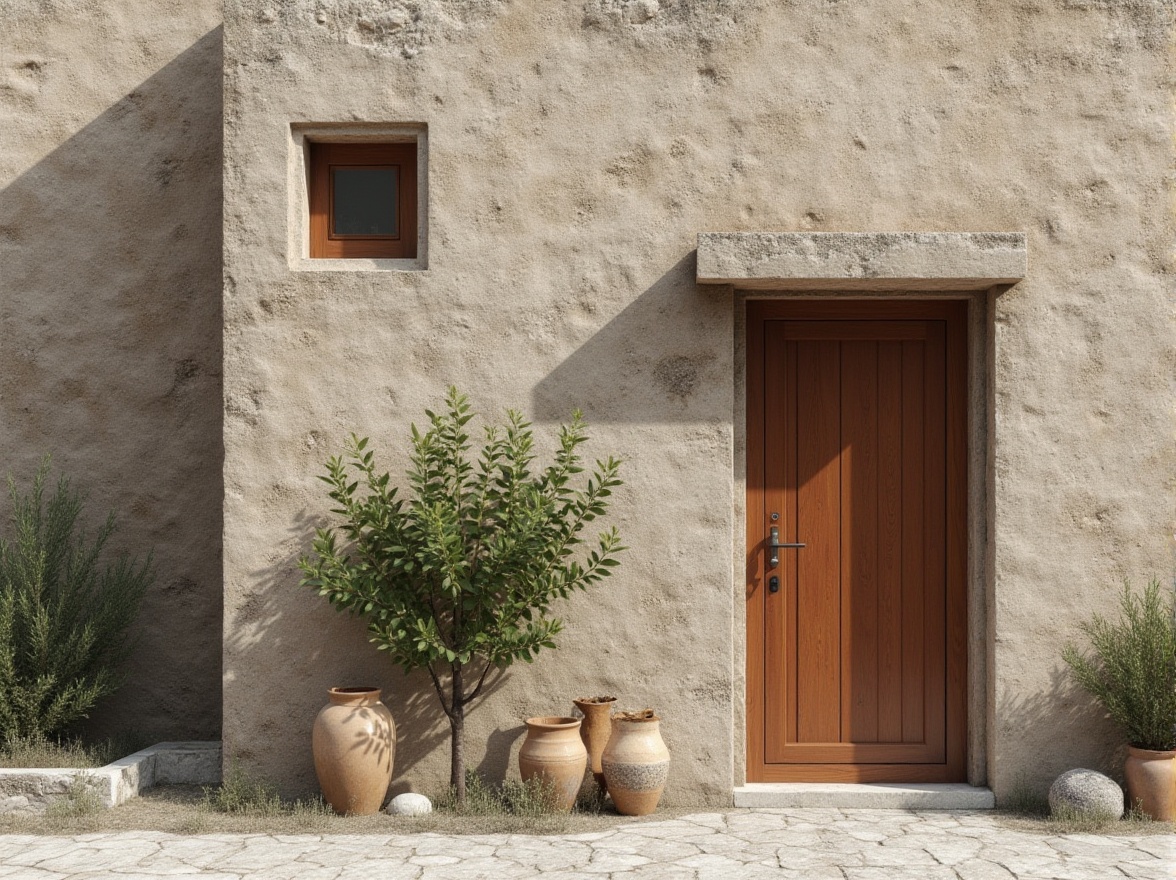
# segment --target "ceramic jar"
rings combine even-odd
[[[526,782],[537,776],[543,777],[552,788],[553,809],[566,812],[572,809],[580,789],[587,764],[588,754],[580,735],[581,719],[569,717],[536,717],[525,720],[527,733],[519,753],[519,766],[522,779]]]
[[[1176,750],[1162,751],[1147,750],[1129,746],[1125,767],[1128,808],[1138,808],[1154,819],[1162,821],[1176,821]]]
[[[588,765],[602,793],[607,793],[607,786],[602,772],[601,757],[611,735],[611,712],[617,698],[612,696],[583,697],[575,700],[574,704],[584,715],[580,730],[580,735],[588,754]]]
[[[368,687],[332,688],[328,692],[330,702],[317,714],[312,731],[312,744],[315,769],[324,799],[340,814],[367,815],[376,813],[382,805],[392,778],[396,737],[395,724],[391,714],[380,700],[381,689]]]
[[[609,794],[619,812],[625,815],[641,816],[651,813],[656,809],[668,777],[670,755],[661,736],[659,718],[650,710],[614,714],[611,720],[612,734],[602,756],[602,768],[607,784]]]

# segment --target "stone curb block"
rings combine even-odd
[[[66,798],[79,780],[98,794],[104,807],[116,806],[152,787],[161,784],[218,784],[221,780],[222,747],[220,742],[191,741],[159,743],[99,768],[26,768],[0,769],[0,813],[43,813],[51,803]]]

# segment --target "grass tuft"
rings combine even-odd
[[[29,768],[60,768],[91,769],[103,766],[140,750],[149,744],[139,733],[130,732],[90,743],[85,743],[78,739],[55,740],[41,736],[25,737],[8,736],[0,745],[0,768],[18,769]]]
[[[517,816],[538,817],[554,813],[555,792],[553,784],[541,777],[535,777],[527,781],[505,780],[497,786],[490,785],[476,772],[471,770],[466,772],[466,803],[460,806],[452,789],[436,801],[436,809],[464,816]]]
[[[273,785],[266,781],[250,777],[234,762],[221,785],[214,787],[205,787],[200,809],[206,813],[216,813],[263,819],[282,817],[292,817],[303,820],[312,820],[333,815],[329,807],[319,798],[289,801],[283,799]]]
[[[204,788],[204,797],[200,807],[209,812],[269,817],[280,815],[286,810],[275,788],[265,781],[252,779],[234,763],[219,786]]]
[[[539,776],[526,781],[508,779],[496,785],[489,784],[476,772],[471,770],[466,773],[466,803],[459,807],[453,789],[435,799],[435,815],[444,821],[445,817],[462,817],[476,820],[483,833],[558,833],[580,822],[582,817],[604,814],[605,803],[591,777],[584,783],[571,813],[554,810],[556,798],[553,784]]]
[[[998,806],[1001,811],[1021,818],[1033,818],[1040,819],[1050,816],[1050,809],[1047,794],[1031,784],[1023,777],[1015,780],[1012,784],[1008,793],[1001,797]]]
[[[80,774],[74,777],[65,796],[49,803],[44,814],[49,821],[59,821],[82,819],[95,816],[106,810],[97,788],[100,780],[88,774]]]

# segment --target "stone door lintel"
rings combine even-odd
[[[947,293],[991,289],[1003,290],[1025,278],[1027,270],[1026,235],[1019,232],[989,232],[967,233],[921,232],[857,233],[835,232],[706,232],[698,234],[696,279],[700,285],[720,285],[747,290],[921,291]]]

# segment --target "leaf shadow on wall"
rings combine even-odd
[[[54,474],[68,474],[89,497],[90,527],[113,509],[121,527],[111,544],[142,555],[153,547],[157,578],[141,606],[137,647],[127,666],[128,680],[120,691],[100,704],[82,731],[96,737],[134,729],[148,740],[218,739],[221,727],[221,358],[221,223],[222,33],[212,29],[0,189],[0,449],[6,468],[22,480],[46,451],[54,455]],[[74,74],[67,57],[34,58],[16,53],[0,61],[6,81],[22,85],[4,92],[4,104],[15,120],[37,119],[38,138],[70,121],[70,113],[86,108],[86,93],[73,106],[50,113]]]
[[[567,421],[573,409],[580,408],[589,424],[670,424],[684,422],[731,421],[733,376],[729,357],[733,303],[728,289],[710,290],[695,283],[695,254],[692,250],[582,343],[538,383],[532,391],[531,412],[538,423]],[[580,304],[583,309],[596,310],[598,303],[586,300]]]
[[[327,704],[329,687],[378,686],[397,727],[390,796],[413,790],[436,798],[448,784],[450,727],[428,674],[420,669],[407,675],[369,642],[365,619],[333,610],[326,599],[300,583],[299,558],[311,549],[315,529],[328,524],[324,518],[302,511],[287,527],[287,536],[264,568],[250,573],[251,590],[226,623],[225,654],[231,670],[248,671],[248,677],[227,676],[225,684],[226,757],[257,777],[275,782],[285,796],[303,796],[319,792],[312,756],[311,733],[317,713]],[[359,735],[353,747],[364,755],[384,748],[377,738]],[[492,674],[474,707],[492,696],[508,676]],[[476,753],[467,733],[466,754]]]

